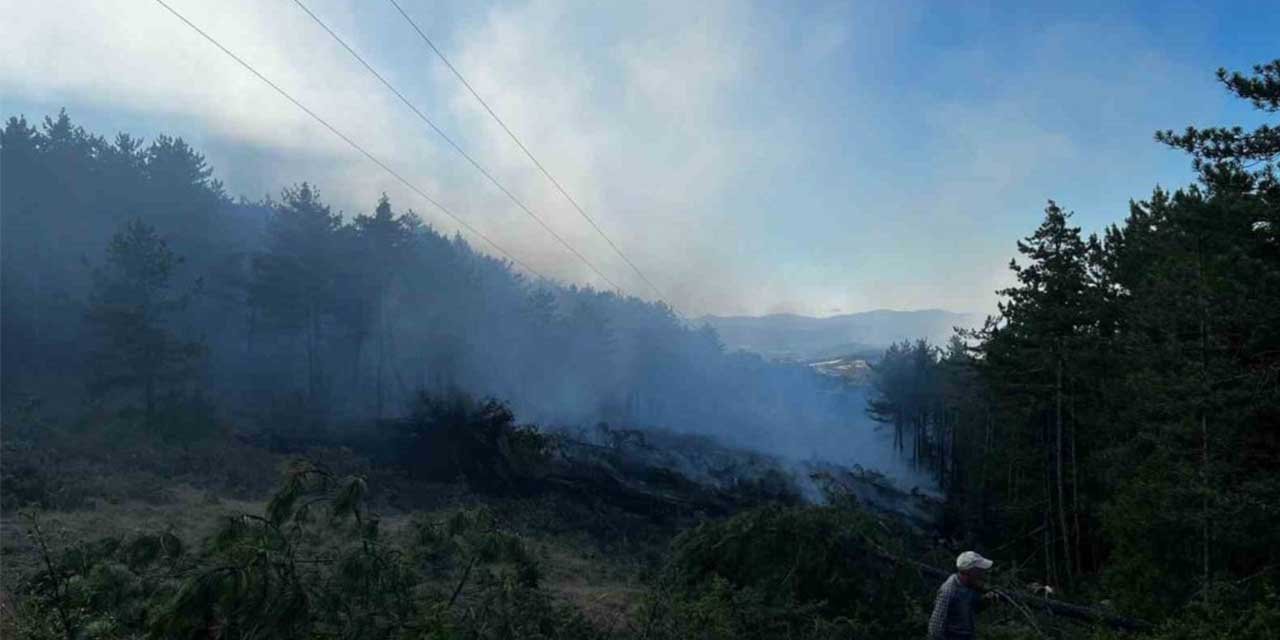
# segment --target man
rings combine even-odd
[[[992,567],[993,562],[972,551],[966,551],[958,556],[956,562],[957,572],[951,575],[939,588],[929,624],[928,640],[972,640],[975,636],[975,618],[991,594],[985,593],[986,572]]]

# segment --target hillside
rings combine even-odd
[[[771,358],[806,361],[881,350],[894,342],[924,338],[941,345],[951,336],[955,327],[973,327],[981,323],[980,315],[935,309],[910,311],[879,310],[821,318],[789,314],[779,314],[763,316],[707,316],[701,319],[717,330],[722,341],[729,350],[746,350]]]

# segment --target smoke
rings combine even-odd
[[[542,320],[526,306],[531,290],[496,271],[492,280],[482,279],[443,294],[455,300],[447,305],[459,309],[479,304],[479,313],[466,321],[448,353],[439,352],[440,329],[414,322],[396,342],[422,349],[397,366],[398,370],[427,362],[428,370],[421,379],[427,388],[457,387],[473,393],[492,396],[509,404],[521,421],[578,433],[595,431],[600,426],[704,437],[723,447],[754,452],[775,460],[804,481],[812,464],[875,470],[904,489],[933,490],[933,481],[915,469],[892,447],[891,435],[866,415],[868,388],[850,386],[803,365],[772,362],[746,352],[728,352],[710,327],[696,328],[681,322],[660,306],[608,293],[545,284],[540,290],[555,302]],[[668,440],[668,446],[679,446],[679,440]]]

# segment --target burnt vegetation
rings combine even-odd
[[[983,621],[987,638],[1272,638],[1280,634],[1280,431],[1280,143],[1272,126],[1160,132],[1156,140],[1192,154],[1199,182],[1133,203],[1123,222],[1086,236],[1056,202],[1018,249],[997,315],[941,348],[923,341],[893,346],[875,363],[871,401],[802,367],[725,351],[713,330],[688,326],[663,304],[529,279],[381,198],[370,213],[344,217],[305,182],[259,202],[230,199],[200,154],[177,137],[107,139],[82,130],[64,112],[36,127],[14,116],[3,130],[3,456],[4,582],[0,590],[0,634],[24,638],[774,638],[923,637],[931,591],[958,550],[977,547],[998,560],[994,582],[1007,603]],[[865,469],[759,451],[772,436],[832,427],[841,411],[879,420],[896,451],[942,490],[937,498]],[[633,587],[623,603],[600,612],[575,599],[557,542],[564,540]],[[69,531],[49,523],[73,514],[177,504],[184,510],[178,524]],[[1219,72],[1224,87],[1266,114],[1277,113],[1280,61],[1244,74]]]

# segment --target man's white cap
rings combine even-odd
[[[975,569],[987,570],[993,566],[993,561],[983,557],[977,553],[972,551],[966,551],[958,556],[956,562],[957,570],[964,571]]]

